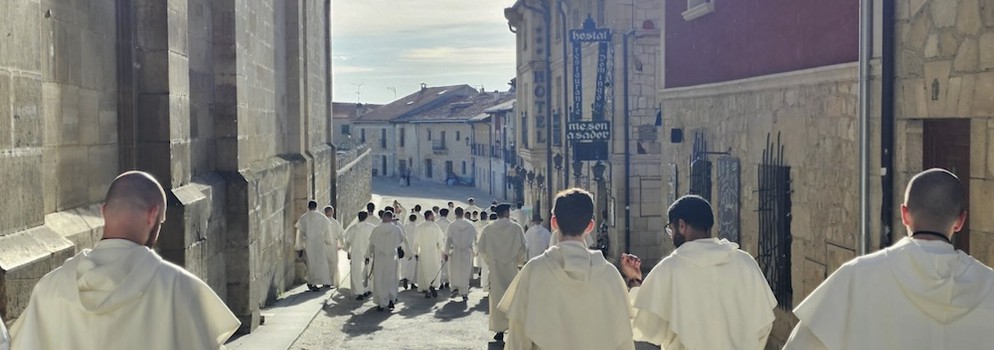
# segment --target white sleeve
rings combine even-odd
[[[0,319],[0,350],[9,350],[10,343],[10,339],[5,326],[2,319]]]

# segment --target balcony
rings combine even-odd
[[[433,140],[432,144],[432,148],[433,154],[438,155],[444,155],[448,154],[448,150],[446,145],[444,141],[442,140]]]

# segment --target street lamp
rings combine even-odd
[[[553,158],[554,164],[554,166],[557,171],[558,172],[562,170],[563,161],[563,157],[561,153],[557,153]]]
[[[530,169],[527,173],[527,180],[530,188],[533,184],[535,179],[535,173],[531,170]]]
[[[577,160],[572,163],[573,169],[573,174],[576,180],[578,187],[579,183],[582,172],[582,162],[578,160]]]
[[[539,189],[542,189],[545,185],[545,176],[540,173],[536,176],[536,181]]]
[[[594,179],[595,181],[599,183],[604,181],[605,180],[603,175],[606,169],[606,167],[602,162],[598,161],[592,168]]]

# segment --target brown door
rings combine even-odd
[[[936,167],[946,169],[958,176],[963,184],[966,195],[966,202],[969,206],[970,162],[970,119],[937,119],[935,120],[925,120],[923,126],[923,169],[936,168]],[[968,253],[970,248],[969,217],[962,230],[954,235],[953,242],[956,248]]]

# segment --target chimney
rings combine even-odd
[[[426,83],[422,83],[420,84],[421,90],[421,91],[425,91],[427,89],[427,85]]]

